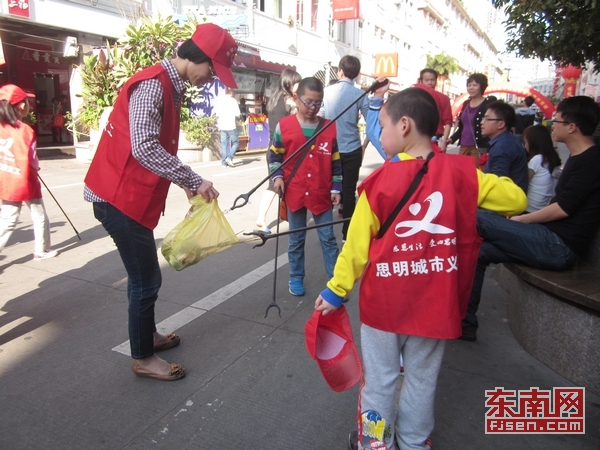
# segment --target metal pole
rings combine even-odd
[[[48,192],[54,200],[72,227],[76,234],[79,239],[80,240],[82,239],[81,238],[78,232],[69,218],[66,213],[52,193],[44,181],[38,173],[38,177]]]
[[[386,85],[389,81],[386,79],[380,82],[376,81],[362,94],[351,103],[334,118],[330,121],[317,132],[305,143],[280,164],[279,169],[280,169],[308,146],[313,144],[318,136],[334,123],[354,105],[368,94],[375,91],[381,87]],[[248,203],[249,198],[264,182],[268,181],[272,174],[268,174],[264,179],[259,182],[256,186],[246,193],[238,196],[234,201],[232,207],[223,212],[228,212],[244,206]],[[242,200],[240,204],[237,204],[238,200]]]

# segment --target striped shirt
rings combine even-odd
[[[163,92],[160,82],[156,79],[149,79],[139,82],[132,90],[129,101],[129,122],[131,141],[132,155],[143,167],[156,174],[171,181],[175,184],[196,191],[203,179],[188,166],[183,164],[178,157],[170,154],[160,144],[159,138],[162,124]],[[164,59],[161,63],[166,70],[174,88],[175,109],[179,110],[182,102],[186,87],[172,62],[168,59]],[[86,185],[84,189],[84,200],[90,202],[104,202]]]

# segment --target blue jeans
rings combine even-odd
[[[220,130],[220,134],[222,157],[222,164],[224,164],[226,159],[228,158],[232,159],[237,151],[239,147],[239,140],[237,130]]]
[[[304,247],[306,235],[306,231],[300,231],[289,235],[288,257],[290,266],[290,279],[297,279],[302,280],[305,275],[305,260]],[[339,249],[337,244],[332,225],[316,228],[321,245],[328,280],[332,278],[335,264],[339,253]],[[299,211],[293,212],[288,209],[288,215],[289,229],[292,230],[307,226],[307,209],[303,207]],[[330,208],[323,213],[317,215],[313,214],[314,221],[317,225],[322,223],[331,222],[333,219],[332,209]]]
[[[479,254],[476,272],[466,315],[462,323],[463,328],[470,331],[476,331],[478,327],[476,314],[480,300],[486,267],[491,263],[512,262],[521,263],[536,268],[546,270],[564,270],[573,265],[577,258],[575,254],[562,240],[559,236],[541,224],[527,224],[510,220],[500,215],[480,210],[477,214],[477,230],[483,241]]]
[[[127,293],[128,299],[128,318],[131,355],[133,359],[141,359],[154,355],[153,335],[156,330],[155,323],[154,307],[161,285],[162,279],[153,232],[153,230],[145,227],[127,216],[110,204],[105,202],[93,202],[94,214],[114,241],[118,250],[128,275]]]

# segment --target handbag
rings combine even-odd
[[[289,220],[288,219],[287,214],[287,206],[285,200],[282,198],[280,198],[279,205],[279,219],[285,221]]]
[[[51,126],[56,127],[63,128],[65,124],[65,116],[60,114],[56,114],[53,118],[53,125]]]

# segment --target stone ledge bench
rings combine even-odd
[[[574,268],[560,272],[535,269],[521,264],[509,263],[502,264],[498,276],[498,281],[509,293],[509,323],[512,331],[519,344],[533,356],[578,386],[582,386],[600,396],[600,233],[592,243],[591,251],[587,258],[578,262]]]

